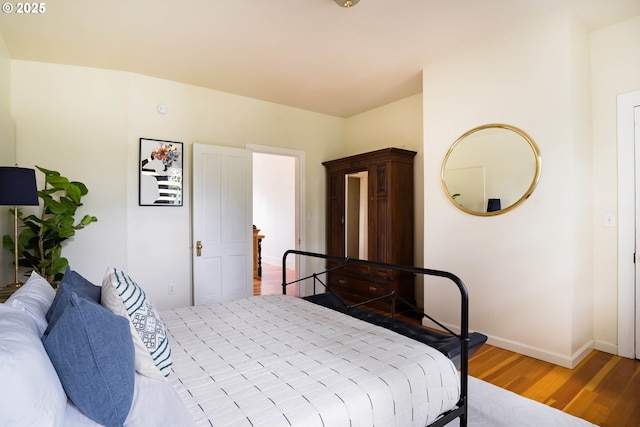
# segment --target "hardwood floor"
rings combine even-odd
[[[561,410],[603,427],[640,427],[640,361],[621,357],[594,350],[575,369],[569,369],[486,344],[470,359],[469,366],[470,375],[528,398]],[[263,275],[261,280],[254,280],[254,295],[263,294],[281,293],[281,283],[282,279],[280,267],[263,265]],[[293,272],[287,271],[288,280],[294,277]],[[416,323],[413,319],[404,319]],[[299,295],[296,288],[294,295]]]
[[[262,264],[262,277],[253,281],[254,289],[254,295],[282,294],[282,267],[266,264]],[[287,294],[299,296],[298,285],[290,285],[287,289]],[[295,272],[292,270],[287,270],[287,280],[293,280],[295,277]]]
[[[536,401],[543,403],[596,424],[602,427],[640,427],[640,361],[621,357],[594,350],[575,369],[569,369],[485,344],[471,359],[469,365],[470,375]]]

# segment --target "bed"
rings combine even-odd
[[[466,291],[462,282],[450,273],[426,270],[415,273],[434,274],[451,279],[461,289],[461,334],[450,334],[458,344],[458,368],[446,352],[384,327],[375,320],[363,320],[346,312],[359,307],[337,308],[317,300],[320,294],[304,299],[286,295],[286,284],[283,280],[283,294],[248,298],[224,303],[157,311],[142,289],[126,273],[110,267],[100,287],[92,284],[69,268],[57,293],[36,273],[0,309],[0,425],[129,426],[157,425],[174,426],[369,426],[373,425],[420,426],[442,426],[459,417],[461,426],[467,425],[467,366],[469,343]],[[283,264],[289,255],[325,257],[319,254],[289,251],[283,256]]]

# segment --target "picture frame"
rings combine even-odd
[[[139,143],[140,147],[139,168],[139,206],[183,206],[183,143],[179,142],[145,138],[140,138]]]

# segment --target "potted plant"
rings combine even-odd
[[[18,211],[18,219],[23,228],[18,237],[18,266],[30,267],[56,287],[61,279],[68,264],[68,260],[62,256],[62,243],[74,236],[76,231],[81,229],[93,222],[97,221],[96,216],[86,215],[76,224],[74,217],[78,207],[82,206],[81,200],[88,192],[87,188],[82,182],[71,181],[56,171],[50,170],[36,166],[38,170],[44,174],[45,178],[44,189],[37,192],[42,202],[41,216],[32,215],[24,216]],[[3,238],[3,247],[7,249],[13,253],[15,248],[12,236],[6,234]]]

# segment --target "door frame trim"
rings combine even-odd
[[[618,283],[618,328],[617,351],[618,355],[635,359],[635,294],[636,280],[635,276],[636,264],[632,262],[635,251],[636,229],[636,180],[635,176],[636,164],[634,141],[634,107],[640,105],[640,90],[618,95],[617,102],[618,158]]]
[[[306,218],[306,189],[306,184],[305,179],[306,175],[305,152],[301,150],[247,143],[245,146],[246,149],[256,153],[269,154],[291,157],[295,158],[295,188],[295,195],[296,199],[295,208],[295,249],[298,250],[304,250],[306,239],[306,227],[303,218]],[[295,257],[295,266],[297,277],[305,277],[305,267],[299,257]]]

